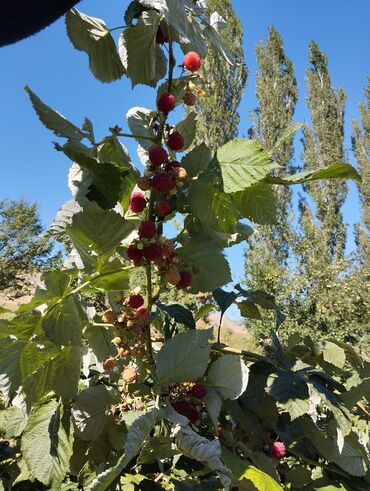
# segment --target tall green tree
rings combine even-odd
[[[24,275],[43,268],[50,261],[52,252],[53,244],[45,235],[41,235],[43,230],[36,204],[29,204],[23,200],[4,200],[0,202],[0,290],[15,289],[25,286],[27,282]]]
[[[218,12],[227,23],[226,28],[220,31],[220,36],[229,51],[234,62],[234,66],[230,66],[212,45],[208,42],[208,53],[203,65],[203,72],[206,95],[201,97],[197,108],[199,113],[198,117],[196,143],[205,142],[213,151],[236,136],[238,131],[239,117],[237,109],[241,100],[247,79],[247,70],[245,65],[242,44],[243,33],[241,23],[233,9],[231,0],[208,0],[207,5],[208,13]]]
[[[281,145],[276,148],[277,143],[286,129],[291,125],[298,95],[296,79],[292,62],[286,55],[284,49],[283,39],[275,28],[271,26],[266,42],[259,41],[256,50],[256,54],[259,70],[256,75],[256,94],[258,102],[258,107],[251,115],[253,124],[249,134],[260,141],[263,147],[270,151],[281,167],[276,175],[283,173],[293,168],[292,159],[294,151],[293,142],[293,136],[289,138]],[[266,215],[266,225],[260,225],[251,239],[245,254],[245,267],[247,283],[252,289],[259,288],[265,289],[276,296],[278,300],[283,300],[284,286],[287,282],[289,271],[287,264],[292,233],[291,222],[292,209],[291,200],[292,196],[291,191],[288,187],[282,187],[275,191],[275,202],[271,204],[274,211]]]
[[[353,121],[353,135],[352,140],[354,152],[359,165],[362,178],[362,182],[359,187],[361,206],[362,204],[362,223],[357,228],[357,239],[359,256],[361,265],[369,276],[370,272],[370,77],[368,77],[368,83],[365,89],[365,102],[359,104],[361,115],[361,124],[356,120]]]

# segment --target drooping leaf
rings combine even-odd
[[[232,291],[230,292],[226,291],[221,288],[216,288],[218,289],[213,290],[212,295],[215,300],[221,311],[221,314],[224,314],[228,308],[232,305],[238,296],[237,292]]]
[[[67,33],[74,47],[78,50],[86,52],[89,57],[89,61],[90,69],[96,78],[102,82],[111,82],[121,78],[125,71],[117,51],[114,40],[105,23],[100,19],[88,16],[74,8],[66,14],[66,21]]]
[[[127,75],[131,80],[133,87],[138,84],[145,84],[155,88],[158,81],[166,75],[167,65],[165,56],[162,50],[156,42],[156,36],[160,20],[160,15],[154,10],[143,12],[135,26],[126,27],[121,37],[119,46],[119,50],[122,63],[126,70]]]
[[[71,123],[63,116],[42,102],[34,92],[26,85],[25,89],[29,96],[34,109],[36,112],[40,120],[44,125],[47,128],[52,131],[58,136],[70,139],[81,140],[87,136],[83,131]]]
[[[227,193],[234,193],[242,191],[265,178],[270,171],[278,168],[278,164],[272,160],[269,154],[261,148],[261,147],[255,140],[249,140],[235,139],[221,147],[217,152],[217,158],[220,165],[222,175],[224,190]]]
[[[262,320],[262,318],[258,308],[252,301],[246,300],[245,301],[237,302],[237,305],[239,309],[240,313],[243,317],[260,320]]]
[[[70,431],[63,425],[62,410],[55,398],[43,405],[33,409],[30,415],[22,438],[21,445],[22,453],[32,476],[46,486],[51,485],[51,489],[58,489],[69,468],[69,460],[72,454],[72,448],[70,438]]]
[[[165,305],[159,302],[156,303],[156,304],[160,310],[164,312],[172,318],[177,323],[182,324],[191,329],[195,329],[195,321],[191,311],[183,306],[178,304]]]
[[[139,148],[138,152],[140,157],[139,151],[141,148],[144,153],[154,144],[155,139],[155,135],[152,128],[152,119],[151,112],[149,109],[138,107],[133,107],[127,112],[126,119],[131,132],[136,138],[139,145]],[[142,162],[144,165],[147,161]]]
[[[164,344],[158,354],[157,361],[157,373],[159,381],[163,386],[167,386],[172,383],[179,383],[187,381],[196,380],[204,374],[208,363],[210,348],[209,341],[213,335],[213,328],[204,330],[192,330],[180,333],[175,336]]]
[[[277,210],[274,192],[270,184],[259,182],[241,191],[232,194],[232,201],[240,213],[243,218],[247,218],[258,224],[264,225],[268,225],[276,223],[276,216]]]
[[[293,138],[297,131],[301,129],[304,125],[301,123],[295,123],[290,125],[286,128],[282,132],[280,136],[276,142],[273,149],[273,152],[277,150],[283,145],[286,143],[290,143],[292,138]]]

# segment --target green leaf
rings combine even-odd
[[[210,350],[209,340],[213,337],[213,328],[204,330],[192,330],[180,333],[165,343],[158,354],[157,361],[157,373],[160,384],[166,386],[172,383],[178,383],[195,380],[199,379],[204,373],[207,367]]]
[[[139,18],[141,14],[144,10],[144,7],[139,4],[136,0],[134,0],[129,4],[125,12],[124,16],[124,20],[126,25],[132,25],[132,21],[135,19]]]
[[[172,84],[171,93],[175,99],[175,105],[183,104],[183,98],[187,88],[188,83],[197,77],[193,74],[190,75],[185,75],[179,78],[174,78]],[[168,81],[166,80],[157,88],[157,99],[164,93],[168,91]]]
[[[82,332],[82,322],[77,308],[73,296],[70,296],[48,310],[45,315],[42,322],[43,328],[48,337],[57,345],[62,346],[71,345],[80,345]]]
[[[69,468],[69,460],[72,454],[69,429],[65,427],[61,408],[56,400],[52,399],[47,403],[33,409],[29,417],[23,436],[21,443],[21,447],[22,453],[32,476],[46,486],[51,485],[51,489],[58,489],[66,474]]]
[[[272,477],[260,470],[253,466],[248,466],[248,467],[239,478],[239,481],[243,481],[245,479],[252,482],[255,487],[258,491],[282,491],[283,489]]]
[[[198,181],[191,186],[189,190],[189,206],[193,214],[203,223],[213,229],[226,233],[234,233],[236,223],[239,217],[239,213],[235,207],[230,196],[209,183]]]
[[[129,287],[129,272],[120,259],[117,258],[112,261],[104,263],[99,269],[99,276],[91,277],[91,286],[108,291],[116,291],[127,290]],[[88,277],[84,279],[85,281],[89,279]]]
[[[25,89],[29,96],[34,109],[36,112],[40,120],[46,128],[54,132],[55,135],[70,139],[81,140],[88,136],[77,127],[71,123],[60,114],[52,109],[41,101],[35,93],[26,85]]]
[[[281,177],[269,176],[264,179],[267,183],[276,184],[289,185],[310,182],[323,179],[352,179],[361,182],[361,177],[358,173],[355,168],[348,164],[341,162],[337,162],[329,165],[316,171],[306,171],[291,176]]]
[[[19,437],[22,433],[26,425],[27,417],[23,409],[14,406],[0,411],[0,432],[2,437],[6,439],[11,438]]]
[[[290,125],[286,128],[284,130],[279,138],[276,142],[273,149],[273,152],[277,151],[282,145],[288,143],[289,145],[296,132],[299,130],[303,127],[303,123],[296,123]]]
[[[76,434],[83,440],[88,441],[93,441],[99,438],[109,420],[109,416],[106,411],[113,401],[112,397],[107,389],[104,385],[97,385],[83,390],[78,396],[72,408],[72,416]]]
[[[154,408],[138,418],[131,426],[128,433],[123,456],[120,457],[116,465],[107,469],[96,477],[88,487],[86,491],[105,491],[114,480],[124,469],[129,463],[140,451],[141,447],[149,435],[155,424],[162,416],[162,412],[158,408]]]
[[[182,151],[186,150],[193,143],[195,136],[197,120],[197,113],[194,111],[192,111],[187,114],[185,118],[178,123],[175,127],[174,131],[179,132],[184,138],[184,145]]]
[[[236,292],[232,291],[233,292],[228,292],[220,288],[216,288],[218,289],[213,290],[212,295],[215,300],[221,311],[222,316],[226,311],[234,302],[238,295]]]
[[[201,306],[195,315],[195,321],[197,321],[206,316],[211,312],[217,309],[217,308],[215,305],[211,304],[205,304]]]
[[[224,191],[227,193],[234,193],[243,190],[265,178],[269,172],[279,167],[277,163],[273,161],[268,153],[262,149],[260,145],[254,140],[248,140],[236,139],[221,147],[217,152],[217,158],[220,165],[223,181]]]
[[[323,358],[326,362],[331,364],[339,368],[343,368],[345,364],[346,360],[346,355],[344,349],[337,345],[329,341],[325,341],[323,346],[322,353]]]
[[[121,242],[125,238],[130,234],[134,227],[133,223],[127,221],[117,213],[113,211],[102,210],[96,203],[91,203],[81,212],[73,216],[71,225],[67,226],[66,231],[80,255],[84,263],[85,267],[90,268],[96,265],[97,262],[103,264],[103,260],[110,257]]]
[[[356,403],[362,400],[362,398],[366,398],[370,403],[370,378],[364,378],[360,384],[352,388],[346,392],[341,394],[341,398],[347,407],[351,408],[356,405]]]
[[[262,320],[262,318],[258,308],[252,301],[245,300],[247,301],[237,302],[236,304],[240,310],[240,314],[244,317],[253,319]]]
[[[247,218],[261,225],[267,225],[276,223],[277,207],[274,192],[271,185],[259,181],[258,183],[232,195],[233,202],[243,218]]]
[[[195,329],[195,321],[192,313],[190,310],[179,304],[165,305],[159,302],[155,303],[159,309],[164,312],[172,318],[177,323],[182,324],[190,329]]]
[[[191,238],[187,244],[179,250],[179,256],[184,263],[197,268],[198,272],[194,275],[191,290],[194,293],[202,291],[206,292],[212,290],[230,282],[231,278],[230,267],[221,250],[216,248],[215,244],[204,238]]]
[[[269,378],[267,391],[279,404],[281,406],[288,411],[291,417],[291,421],[304,414],[306,414],[310,406],[310,402],[308,388],[307,384],[303,378],[299,373],[287,372],[279,372],[277,373],[273,373]]]
[[[135,135],[137,141],[142,149],[147,150],[154,144],[155,140],[155,135],[153,131],[152,126],[153,121],[151,115],[152,111],[148,109],[139,107],[133,107],[127,112],[126,119],[129,127],[133,135]]]
[[[111,356],[116,356],[117,352],[115,345],[111,342],[114,337],[114,333],[113,328],[104,327],[96,326],[89,326],[86,331],[84,335],[87,338],[89,345],[99,362],[103,362],[107,358]]]
[[[138,465],[139,464],[154,463],[161,460],[168,459],[179,453],[177,450],[172,448],[172,439],[168,436],[152,436],[148,441],[143,447],[137,460]]]
[[[211,151],[203,141],[201,144],[195,147],[186,154],[183,158],[181,162],[182,166],[186,169],[189,177],[195,177],[201,172],[205,170],[208,166],[212,158],[212,154]]]
[[[78,50],[86,52],[89,57],[89,63],[90,69],[96,78],[102,82],[111,82],[121,78],[125,71],[117,51],[114,40],[109,31],[105,23],[100,19],[88,16],[73,8],[66,15],[66,21],[67,33],[74,47]]]
[[[154,10],[144,11],[135,26],[131,26],[125,29],[120,39],[119,50],[122,62],[131,81],[133,87],[138,84],[145,84],[155,88],[158,81],[166,75],[167,63],[166,58],[162,50],[156,42],[156,36],[160,20],[160,15]]]

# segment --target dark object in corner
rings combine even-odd
[[[11,44],[38,32],[55,21],[73,7],[80,0],[2,0],[0,3],[0,46]]]

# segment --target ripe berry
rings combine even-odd
[[[148,191],[150,188],[150,180],[148,176],[143,176],[139,178],[137,182],[137,186],[143,191]]]
[[[156,34],[156,43],[161,45],[169,41],[168,37],[162,32],[161,27],[159,27]]]
[[[164,168],[167,172],[171,171],[180,166],[180,163],[177,161],[173,160],[173,161],[167,163]]]
[[[180,273],[176,270],[170,270],[165,274],[165,278],[167,282],[171,284],[176,286],[181,280],[181,278]]]
[[[192,275],[187,271],[181,271],[180,274],[181,278],[180,282],[176,285],[178,289],[186,289],[192,282]]]
[[[164,217],[168,215],[172,212],[172,206],[170,202],[165,200],[161,201],[160,201],[157,206],[157,212],[160,217]]]
[[[281,458],[285,456],[286,452],[286,448],[283,442],[274,442],[271,446],[270,448],[272,453],[275,458]]]
[[[184,65],[186,69],[192,72],[196,72],[200,68],[202,63],[201,60],[200,56],[195,52],[191,51],[186,54],[184,58]]]
[[[166,194],[174,188],[176,187],[176,179],[168,174],[164,173],[157,174],[159,175],[154,176],[151,182],[152,187],[158,191],[159,193]]]
[[[157,109],[165,114],[167,114],[175,108],[175,97],[171,94],[167,92],[165,92],[158,98],[157,103]]]
[[[188,106],[194,106],[196,103],[196,99],[197,101],[196,95],[189,91],[187,92],[186,92],[183,98],[184,104]]]
[[[114,357],[111,357],[104,360],[103,365],[104,370],[109,371],[113,370],[116,366],[116,361]]]
[[[140,307],[144,304],[144,298],[139,294],[137,295],[131,295],[128,302],[128,305],[132,308],[136,309]]]
[[[186,401],[184,400],[179,400],[181,401],[177,401],[174,405],[175,410],[180,414],[188,418],[191,423],[195,423],[198,420],[199,416],[197,410]]]
[[[130,260],[136,262],[141,260],[143,256],[141,251],[135,246],[134,245],[130,245],[127,249],[126,252],[127,256]]]
[[[191,389],[191,395],[196,398],[199,399],[203,399],[205,396],[207,392],[207,391],[204,385],[202,384],[196,383]]]
[[[154,222],[150,220],[145,220],[140,223],[140,225],[138,231],[139,232],[139,236],[145,238],[150,239],[154,237],[156,233],[156,226]]]
[[[143,252],[144,258],[150,261],[155,261],[159,259],[162,255],[162,248],[157,244],[149,244],[148,246],[144,247]]]
[[[140,321],[140,323],[145,323],[149,321],[149,310],[144,307],[139,307],[136,311],[135,318],[134,316],[135,321]]]
[[[168,157],[167,151],[163,148],[163,147],[154,145],[149,148],[149,159],[152,164],[156,167],[161,165],[162,164],[167,161]]]
[[[168,145],[171,150],[176,151],[180,151],[184,146],[184,137],[178,132],[175,131],[169,135],[168,140]]]
[[[147,203],[145,197],[141,192],[138,191],[133,193],[132,194],[130,198],[130,208],[133,213],[141,213],[146,207]]]

